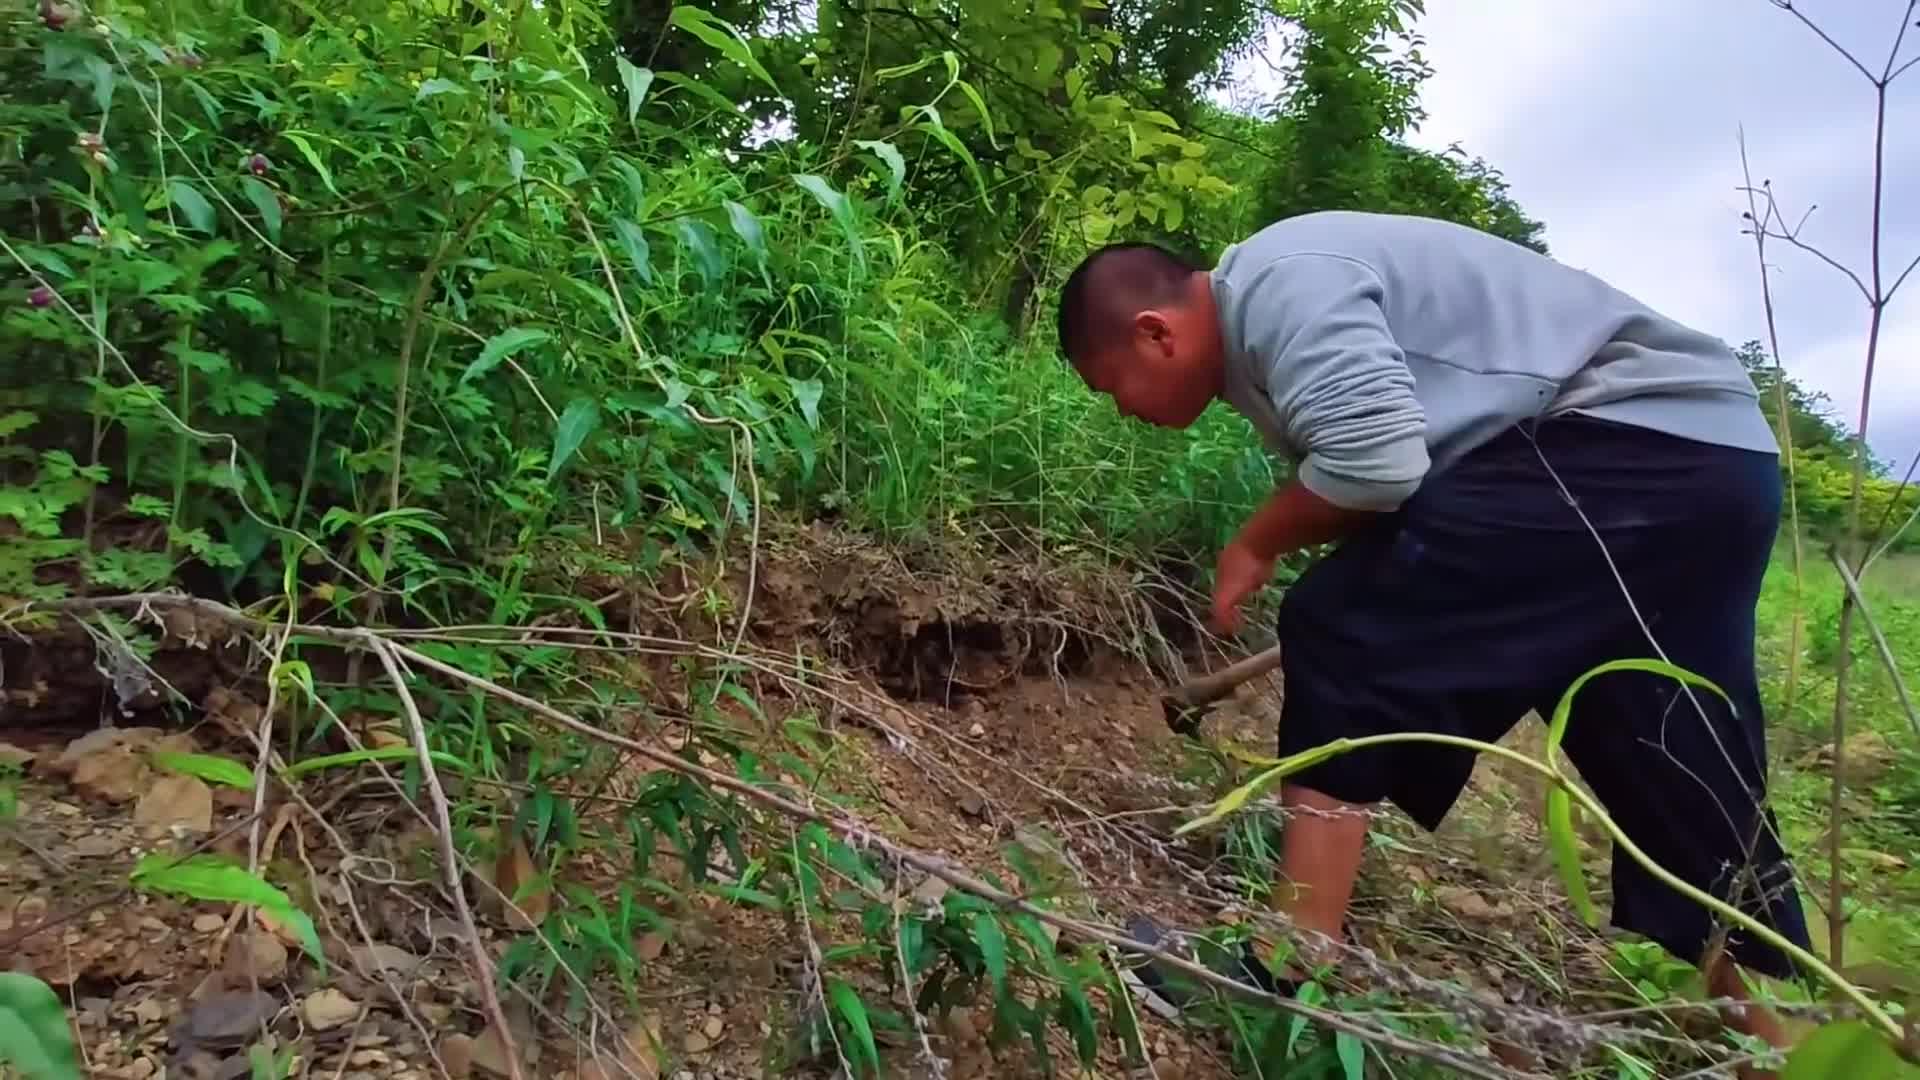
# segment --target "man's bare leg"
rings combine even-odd
[[[1746,988],[1736,965],[1722,952],[1710,961],[1705,973],[1709,997],[1733,999],[1741,1004],[1727,1008],[1723,1013],[1723,1022],[1729,1027],[1744,1034],[1760,1038],[1775,1048],[1785,1049],[1792,1045],[1779,1018],[1769,1009],[1753,1000]],[[1737,1071],[1742,1080],[1775,1080],[1776,1074],[1771,1071],[1748,1067]]]
[[[1282,783],[1281,801],[1288,814],[1283,833],[1280,878],[1271,905],[1289,918],[1297,929],[1322,934],[1335,944],[1342,940],[1344,924],[1364,850],[1369,821],[1366,809],[1298,785]],[[1308,965],[1333,961],[1333,955],[1303,956]],[[1306,974],[1296,968],[1282,977],[1298,978]]]
[[[1310,788],[1283,784],[1281,802],[1289,812],[1282,843],[1282,884],[1276,890],[1273,907],[1290,918],[1295,928],[1323,935],[1330,941],[1327,954],[1301,956],[1304,965],[1316,965],[1337,959],[1333,949],[1343,940],[1345,920],[1364,850],[1370,818],[1365,807],[1340,801]],[[1496,1039],[1489,1048],[1496,1058],[1512,1068],[1534,1069],[1539,1066],[1531,1054]],[[1304,975],[1301,964],[1293,964],[1281,977],[1296,981]]]

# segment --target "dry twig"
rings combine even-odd
[[[494,967],[482,941],[461,881],[460,861],[453,846],[453,830],[448,803],[430,754],[424,722],[395,656],[400,648],[365,630],[360,638],[376,655],[395,688],[410,726],[412,740],[436,819],[436,831],[447,889],[457,912],[468,947],[483,1005],[500,1041],[511,1080],[524,1080],[517,1049],[496,991]]]

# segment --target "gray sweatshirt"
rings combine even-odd
[[[1281,220],[1228,249],[1210,276],[1226,352],[1226,401],[1250,420],[1270,446],[1296,461],[1299,482],[1330,503],[1356,509],[1393,510],[1434,473],[1523,419],[1574,411],[1709,443],[1769,453],[1779,451],[1749,376],[1725,342],[1675,322],[1590,275],[1508,241],[1462,226],[1421,217],[1324,211]]]

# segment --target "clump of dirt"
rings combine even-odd
[[[225,624],[199,617],[190,609],[173,607],[156,612],[157,635],[133,634],[121,629],[129,624],[117,619],[88,627],[55,615],[33,616],[0,637],[0,712],[14,733],[46,731],[48,738],[92,727],[147,718],[171,704],[191,707],[215,687],[239,684],[249,679],[249,644]]]

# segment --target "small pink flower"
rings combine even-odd
[[[264,177],[270,169],[270,162],[263,154],[255,153],[248,159],[247,167],[252,174],[257,177]]]
[[[55,299],[54,291],[43,285],[31,289],[27,295],[27,301],[30,307],[40,309],[51,307]]]
[[[42,0],[39,10],[42,22],[49,30],[62,31],[71,20],[74,10],[67,5],[50,0]]]

